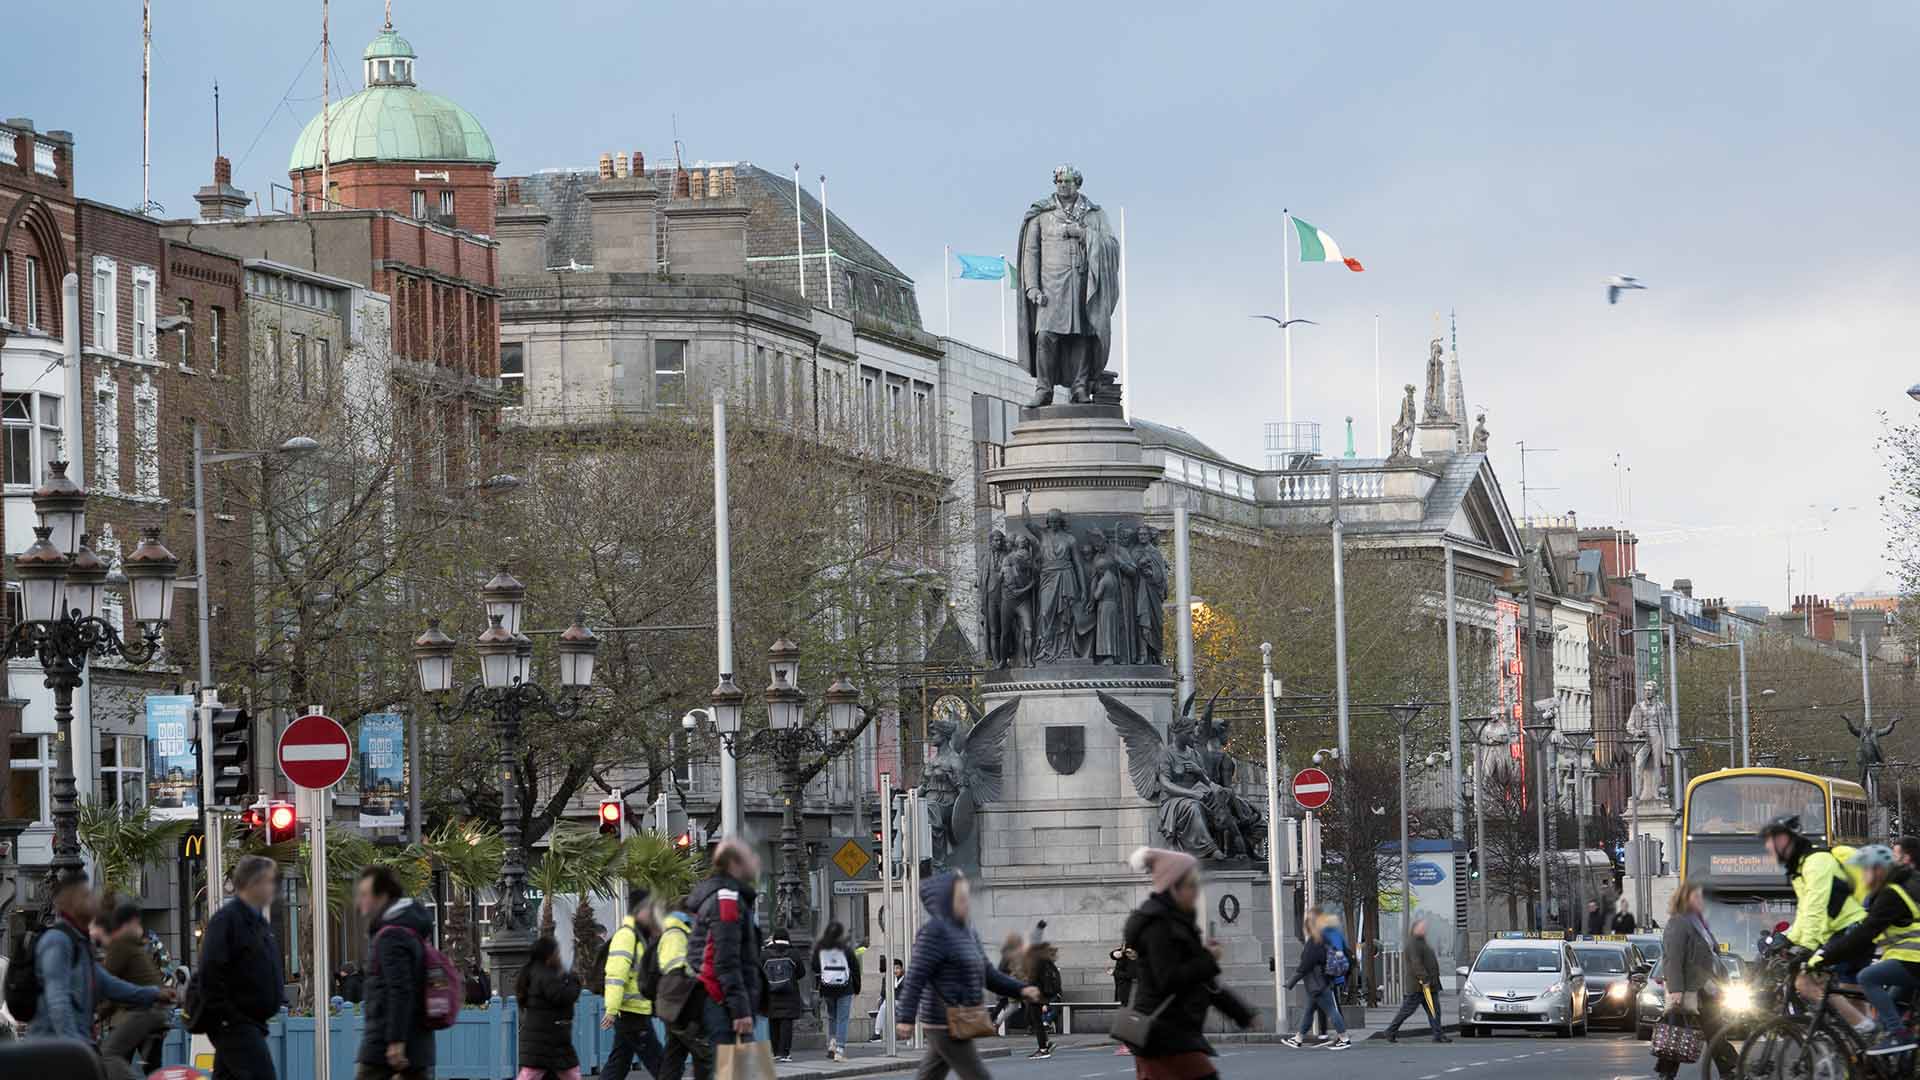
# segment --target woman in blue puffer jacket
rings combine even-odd
[[[1001,973],[987,961],[981,945],[968,925],[970,890],[967,880],[959,872],[949,871],[921,883],[920,898],[930,917],[916,936],[911,963],[898,991],[897,1016],[916,1019],[927,1028],[927,1054],[919,1069],[918,1080],[944,1080],[950,1071],[963,1080],[988,1080],[989,1075],[971,1040],[950,1039],[946,1031],[946,1006],[978,1006],[984,1001],[986,989],[1007,997],[1021,996],[1032,1002],[1040,1000],[1039,989]],[[897,1025],[899,1038],[911,1038],[912,1023]]]

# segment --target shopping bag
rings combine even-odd
[[[764,1041],[717,1045],[714,1080],[775,1080],[776,1076],[774,1063],[769,1044]]]
[[[1657,1058],[1688,1064],[1699,1061],[1702,1050],[1702,1037],[1700,1028],[1671,1013],[1653,1027],[1652,1042],[1652,1053]]]

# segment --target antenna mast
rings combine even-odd
[[[213,83],[214,121],[214,129],[216,158],[220,157],[221,149],[220,99],[218,80]]]
[[[322,37],[321,44],[323,79],[323,95],[321,143],[321,209],[327,209],[330,196],[330,42],[329,29],[329,0],[322,0]],[[389,0],[387,21],[389,30],[391,25]]]
[[[151,62],[151,0],[143,0],[142,101],[142,195],[140,211],[143,215],[149,213],[151,205],[150,190],[150,84]]]

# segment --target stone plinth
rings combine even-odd
[[[1049,406],[1025,409],[1005,449],[1001,466],[986,472],[986,479],[1002,493],[1010,518],[1017,516],[1022,493],[1032,491],[1032,511],[1037,519],[1053,508],[1071,515],[1129,516],[1137,521],[1143,510],[1143,495],[1149,485],[1163,476],[1162,466],[1143,462],[1140,439],[1118,407],[1098,404]]]
[[[1422,422],[1417,429],[1417,445],[1421,457],[1426,458],[1450,456],[1458,451],[1458,426],[1451,419],[1443,418]]]

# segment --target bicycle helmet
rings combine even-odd
[[[1800,838],[1802,834],[1801,818],[1797,815],[1784,815],[1771,819],[1760,831],[1760,838],[1764,840],[1769,839],[1774,835],[1785,834],[1795,838]]]
[[[1869,844],[1858,849],[1847,859],[1848,865],[1866,870],[1886,868],[1894,862],[1894,854],[1888,846],[1881,844]]]

